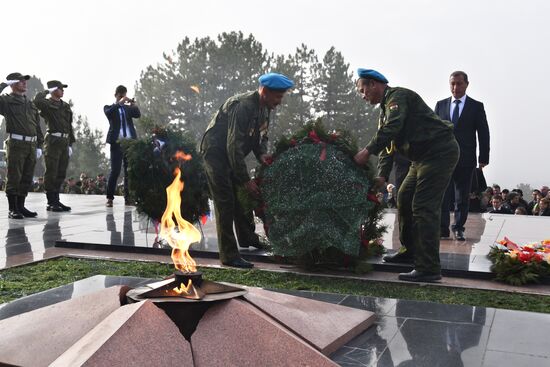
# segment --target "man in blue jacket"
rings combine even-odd
[[[121,148],[120,141],[124,139],[136,139],[137,135],[132,118],[139,118],[141,115],[140,111],[134,100],[127,97],[127,88],[121,84],[116,88],[115,95],[115,103],[104,106],[104,112],[108,119],[110,125],[106,141],[110,146],[110,153],[111,169],[108,180],[107,187],[107,200],[106,207],[112,207],[117,182],[123,163],[124,167],[124,190],[125,204],[130,205],[128,189],[127,166],[127,161]]]

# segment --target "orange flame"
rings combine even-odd
[[[182,218],[181,213],[181,193],[184,187],[184,183],[181,179],[181,170],[176,168],[174,174],[176,176],[171,184],[166,188],[167,198],[167,205],[165,210],[161,219],[161,227],[159,237],[167,241],[172,248],[172,252],[171,256],[175,266],[179,270],[185,272],[196,272],[196,263],[191,257],[188,252],[190,245],[201,241],[201,234],[193,225]],[[190,160],[192,156],[179,151],[175,154],[174,158],[178,160]],[[176,220],[174,223],[174,216]]]
[[[180,286],[178,287],[173,288],[173,291],[180,295],[183,294],[189,294],[189,291],[192,285],[192,281],[190,278],[186,287],[184,284],[185,283],[180,283]]]

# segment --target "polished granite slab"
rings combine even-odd
[[[484,367],[550,366],[550,353],[547,347],[547,331],[550,327],[550,315],[546,314],[459,305],[446,305],[427,302],[302,291],[284,290],[273,290],[293,295],[370,311],[377,314],[376,324],[331,355],[331,359],[341,366],[351,367],[362,366],[480,366]],[[80,281],[0,305],[0,319],[2,319],[115,285],[122,284],[134,287],[150,282],[151,279],[97,275]]]
[[[44,259],[52,247],[82,248],[86,249],[161,254],[169,254],[171,250],[155,242],[156,233],[152,222],[137,212],[134,206],[123,206],[123,200],[117,196],[113,208],[106,208],[104,196],[86,195],[61,195],[62,202],[73,207],[72,213],[53,213],[45,211],[46,199],[44,194],[31,193],[27,199],[28,207],[38,211],[38,217],[33,219],[13,220],[7,219],[7,203],[0,199],[0,238],[5,238],[4,243],[0,242],[0,269],[23,262]],[[442,240],[440,249],[443,274],[447,276],[486,278],[492,277],[490,270],[491,262],[486,256],[494,242],[506,236],[517,242],[539,241],[550,237],[550,217],[517,216],[470,213],[466,226],[466,241]],[[191,249],[192,256],[218,258],[218,252],[215,222],[209,218],[206,224],[198,226],[203,234],[203,238],[200,244],[194,244]],[[387,210],[383,218],[383,223],[388,227],[388,231],[384,236],[384,245],[390,253],[399,248],[397,217],[395,210]],[[273,261],[266,252],[260,250],[240,248],[243,257],[253,261]],[[374,258],[370,260],[376,270],[399,272],[407,270],[410,267],[384,263],[381,258]],[[258,222],[257,233],[263,233],[263,227]]]

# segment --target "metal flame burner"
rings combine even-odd
[[[210,281],[202,278],[202,272],[189,273],[178,271],[171,277],[159,282],[151,283],[141,287],[130,290],[126,295],[131,302],[137,302],[149,299],[154,302],[205,302],[223,300],[241,296],[247,293],[246,289],[236,287],[232,285]],[[187,286],[190,279],[193,282],[187,293],[181,293],[176,290],[182,285]]]

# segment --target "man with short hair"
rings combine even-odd
[[[61,99],[64,95],[64,89],[69,87],[58,80],[52,80],[47,82],[47,90],[38,93],[35,97],[34,101],[46,123],[47,129],[44,146],[45,150],[44,155],[46,168],[44,178],[44,183],[47,199],[47,205],[46,210],[57,212],[69,211],[72,209],[60,202],[59,194],[63,183],[66,177],[67,168],[69,163],[69,158],[72,154],[72,145],[75,141],[72,124],[73,118],[73,113],[69,104]],[[49,93],[51,98],[45,98]]]
[[[543,198],[547,197],[550,190],[550,188],[547,186],[542,186],[540,190],[541,194]]]
[[[460,156],[442,204],[441,227],[441,237],[450,237],[449,227],[450,223],[450,205],[454,195],[454,222],[452,229],[455,239],[459,241],[465,241],[464,232],[469,209],[469,202],[473,176],[477,165],[476,154],[476,134],[479,145],[479,168],[482,169],[489,164],[489,130],[483,103],[476,101],[465,94],[469,84],[467,73],[461,71],[455,71],[450,75],[449,83],[452,96],[437,102],[435,112],[442,120],[452,121],[454,134],[460,148]]]
[[[363,150],[359,151],[354,158],[357,164],[363,165],[367,163],[370,155],[380,155],[377,180],[379,184],[387,181],[392,166],[393,154],[398,152],[411,161],[411,166],[398,193],[397,204],[399,220],[401,250],[395,254],[384,256],[386,262],[409,263],[414,262],[414,271],[400,274],[399,279],[409,281],[419,281],[432,282],[441,279],[441,269],[439,255],[441,203],[459,155],[458,146],[449,123],[440,119],[414,91],[399,87],[389,87],[387,79],[377,71],[370,69],[358,69],[357,89],[363,98],[372,105],[380,104],[379,130]]]
[[[492,209],[488,212],[490,213],[495,214],[514,214],[508,206],[504,205],[502,198],[500,195],[494,195],[491,201],[492,205]]]
[[[37,160],[42,154],[43,135],[39,123],[39,115],[38,110],[33,103],[26,98],[27,82],[30,76],[15,72],[8,75],[5,82],[0,83],[0,93],[9,85],[13,93],[0,96],[0,114],[4,116],[6,121],[6,133],[8,138],[6,142],[7,180],[5,190],[9,205],[8,217],[14,219],[22,219],[26,217],[36,217],[38,213],[32,212],[25,208],[26,197],[32,185],[35,165]]]
[[[126,139],[137,139],[137,133],[133,122],[133,118],[139,118],[141,113],[134,100],[127,97],[127,88],[120,84],[115,91],[115,103],[104,106],[104,112],[108,119],[109,123],[109,128],[106,141],[110,146],[110,153],[111,169],[108,180],[106,194],[107,198],[106,207],[112,207],[118,179],[123,164],[124,170],[124,196],[126,205],[131,205],[128,189],[127,161],[119,141]]]
[[[252,213],[244,211],[237,199],[236,192],[241,185],[253,196],[259,196],[259,189],[255,181],[250,178],[244,158],[252,151],[260,163],[266,164],[268,158],[267,151],[267,133],[272,109],[280,104],[287,90],[293,87],[294,83],[283,74],[269,73],[260,77],[258,90],[236,95],[228,99],[219,109],[209,124],[203,137],[200,148],[204,161],[209,188],[214,202],[220,261],[225,265],[242,268],[250,268],[254,265],[240,257],[233,229],[234,224],[239,247],[250,247],[263,248],[255,231],[255,226]]]

